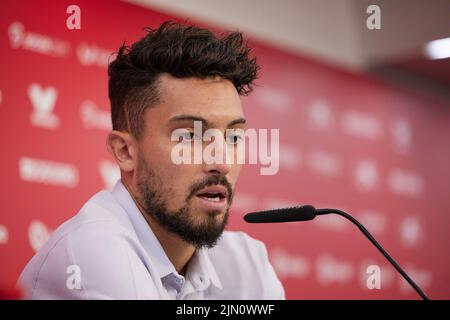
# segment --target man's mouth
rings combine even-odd
[[[196,195],[196,196],[211,202],[220,202],[224,199],[227,198],[228,192],[226,188],[222,186],[211,186],[203,189],[199,191]]]

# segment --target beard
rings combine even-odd
[[[191,185],[188,192],[184,205],[177,210],[168,210],[168,199],[172,194],[171,189],[165,189],[162,180],[155,173],[143,158],[144,157],[140,157],[137,172],[137,187],[139,194],[139,203],[143,207],[145,214],[151,217],[162,227],[168,231],[178,236],[184,241],[193,245],[198,249],[204,247],[211,248],[215,245],[222,234],[228,221],[229,211],[233,196],[231,185],[224,176],[209,176],[202,180]],[[193,212],[190,206],[190,201],[196,196],[197,192],[206,187],[214,185],[221,185],[227,188],[228,194],[228,204],[224,212],[216,211],[207,211],[206,215],[201,212]],[[219,217],[223,214],[223,218]]]

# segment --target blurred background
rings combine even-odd
[[[302,204],[343,209],[357,217],[432,299],[450,299],[450,167],[450,0],[389,0],[383,1],[349,0],[190,0],[176,1],[158,0],[34,1],[0,1],[0,144],[2,148],[0,200],[5,205],[0,214],[0,296],[14,296],[13,286],[26,263],[62,222],[73,216],[90,197],[101,189],[111,189],[120,175],[117,166],[106,150],[105,138],[111,128],[107,87],[107,66],[111,55],[124,42],[130,44],[144,35],[143,27],[157,27],[168,19],[207,27],[216,32],[240,29],[249,39],[262,70],[253,94],[242,99],[249,128],[280,129],[280,167],[277,175],[261,176],[259,166],[247,165],[242,171],[231,213],[229,230],[242,230],[266,243],[270,259],[285,287],[287,299],[417,299],[417,295],[353,225],[339,217],[323,216],[309,222],[269,225],[248,225],[241,219],[246,212]],[[369,265],[378,265],[381,271],[381,289],[368,289]],[[71,15],[70,4],[80,8],[80,29],[68,29],[67,20]]]

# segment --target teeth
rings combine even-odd
[[[210,201],[215,202],[219,202],[220,200],[220,198],[221,197],[217,196],[212,198],[208,197],[202,197],[202,198],[207,200]]]

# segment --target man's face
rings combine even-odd
[[[199,247],[205,246],[212,247],[222,233],[226,224],[235,186],[240,170],[240,165],[235,161],[231,164],[208,164],[204,162],[200,164],[175,164],[171,158],[172,149],[179,142],[170,140],[174,129],[185,129],[194,133],[194,120],[202,122],[203,131],[212,128],[220,130],[225,137],[225,129],[244,129],[245,122],[238,93],[230,81],[218,78],[199,79],[195,78],[177,79],[165,74],[160,79],[158,85],[160,101],[155,106],[147,109],[145,115],[145,130],[139,142],[139,155],[136,176],[140,202],[148,215],[169,231],[179,236],[187,242]],[[223,141],[223,154],[238,146]],[[203,141],[203,147],[212,142]],[[194,152],[194,142],[192,142],[192,152]]]

